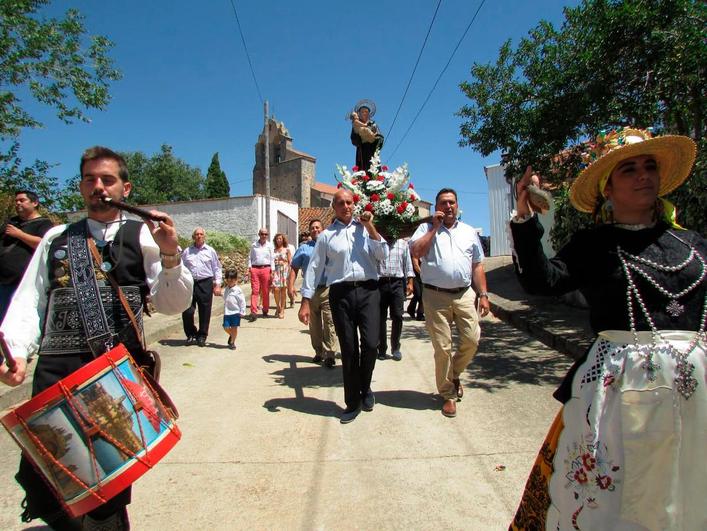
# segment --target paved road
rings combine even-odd
[[[434,396],[433,357],[423,324],[406,320],[403,332],[403,361],[377,361],[373,385],[378,403],[372,413],[362,413],[352,424],[342,425],[337,421],[344,401],[340,368],[329,370],[310,363],[309,339],[292,309],[283,320],[269,319],[243,325],[236,352],[227,350],[219,319],[214,319],[207,348],[184,347],[178,333],[154,345],[163,355],[163,383],[180,409],[183,440],[158,466],[135,484],[130,512],[134,530],[255,529],[505,529],[515,509],[529,469],[558,405],[550,395],[570,365],[570,360],[493,317],[484,319],[482,347],[462,380],[467,390],[455,420],[440,415],[441,402]],[[43,529],[19,524],[18,507],[22,495],[13,478],[20,452],[7,435],[0,436],[0,529]]]

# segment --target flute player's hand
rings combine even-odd
[[[150,220],[144,220],[147,225],[154,240],[159,247],[162,254],[169,255],[175,255],[178,251],[178,242],[176,229],[174,225],[174,221],[166,213],[154,210],[150,210],[150,214],[163,217],[163,221],[157,222]]]

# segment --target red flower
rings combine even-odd
[[[403,201],[400,205],[404,210],[408,205],[409,204],[405,201]]]
[[[342,187],[342,183],[340,181],[337,185],[337,188],[341,188]]]
[[[377,180],[383,182],[385,179],[386,178],[382,175],[378,175],[377,178]]]
[[[408,187],[408,189],[414,189],[414,187],[412,183],[410,183]]]
[[[370,196],[371,202],[377,202],[380,200],[380,196],[377,194],[375,193]]]
[[[372,204],[373,203],[368,203],[364,208],[364,210],[371,212],[373,212],[374,208]]]
[[[395,199],[395,195],[391,192],[388,192],[386,198],[392,201]]]
[[[580,483],[583,484],[587,483],[588,479],[584,469],[579,469],[581,470],[576,471],[574,475],[574,479]]]
[[[352,171],[355,172],[359,171],[359,167],[355,165],[355,166],[352,167]]]
[[[399,214],[403,214],[405,211],[406,210],[404,206],[402,204],[398,206],[397,209],[396,209]]]
[[[416,200],[414,195],[410,195],[409,200],[411,203],[415,201]]]
[[[353,201],[354,203],[358,203],[360,199],[360,196],[358,194],[354,194],[353,197]]]
[[[594,469],[596,465],[596,460],[591,454],[587,453],[586,453],[582,455],[582,462],[585,469],[589,471]]]
[[[381,168],[382,171],[387,171],[388,169],[389,168],[385,165],[384,164]]]
[[[364,181],[367,182],[371,179],[370,178],[368,175],[364,175],[363,178]]]
[[[354,185],[358,184],[358,180],[356,179],[352,179],[351,183]]]
[[[603,475],[599,475],[596,479],[596,483],[602,490],[606,490],[607,489],[611,486],[612,482],[612,480],[610,476]]]

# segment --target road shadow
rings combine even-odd
[[[442,403],[441,399],[438,395],[411,390],[389,390],[387,391],[375,391],[376,403],[391,407],[418,410],[438,410]]]
[[[288,364],[270,373],[278,385],[289,387],[294,391],[294,398],[277,398],[266,401],[262,406],[272,412],[277,412],[282,408],[313,415],[336,417],[340,416],[342,409],[335,402],[322,400],[311,397],[305,396],[305,389],[311,389],[333,387],[343,387],[342,376],[339,363],[332,369],[326,368],[319,364],[313,363],[310,357],[295,354],[276,353],[263,356],[262,360],[268,363]]]
[[[195,344],[189,345],[186,344],[186,340],[184,339],[160,339],[158,342],[160,345],[172,347],[185,346],[192,346],[196,347],[196,345]]]
[[[542,345],[526,333],[499,321],[482,320],[482,334],[477,354],[466,370],[462,379],[465,386],[469,388],[477,388],[490,392],[508,388],[515,384],[559,386],[573,361],[561,353]],[[415,339],[428,343],[431,356],[433,348],[426,329],[422,326],[404,326],[400,339]],[[458,337],[453,326],[453,345],[458,345]]]
[[[573,361],[561,353],[540,345],[525,333],[500,322],[484,322],[482,329],[482,339],[476,356],[465,372],[466,376],[472,380],[469,386],[492,392],[510,387],[515,384],[546,386],[559,386]]]
[[[280,412],[281,409],[287,409],[310,415],[314,415],[338,418],[344,410],[333,401],[321,400],[311,397],[302,397],[286,398],[278,398],[267,400],[262,406],[269,411],[275,413]]]

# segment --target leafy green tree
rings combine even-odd
[[[130,198],[133,203],[137,204],[158,203],[201,199],[205,197],[205,189],[204,176],[199,169],[191,166],[174,155],[171,145],[162,145],[160,152],[150,157],[140,152],[121,153],[126,159],[133,188]]]
[[[567,188],[580,169],[577,147],[610,125],[655,126],[660,132],[686,135],[695,139],[700,147],[695,170],[684,186],[671,197],[678,207],[680,222],[703,233],[707,232],[707,178],[705,174],[705,121],[707,50],[704,39],[704,29],[707,25],[707,4],[698,0],[586,0],[574,8],[565,8],[563,25],[558,29],[548,22],[541,22],[513,48],[509,40],[502,46],[495,63],[472,65],[472,79],[459,85],[471,102],[457,113],[462,118],[460,146],[471,146],[487,156],[497,150],[503,151],[507,177],[521,176],[526,164],[533,164],[557,189],[553,243],[559,247],[579,225],[592,223],[588,216],[574,212],[568,204]]]
[[[76,120],[88,122],[87,109],[104,109],[110,100],[109,87],[111,82],[120,79],[121,73],[113,67],[112,61],[108,56],[112,43],[104,36],[87,37],[82,15],[76,9],[69,9],[62,18],[41,18],[37,12],[51,0],[0,0],[0,192],[11,193],[15,187],[36,189],[47,205],[51,207],[58,198],[57,179],[49,175],[52,164],[39,160],[24,168],[19,155],[19,136],[23,129],[41,127],[41,123],[24,108],[24,99],[31,98],[37,102],[56,111],[56,116],[68,124]]]
[[[225,173],[221,170],[218,153],[217,151],[213,156],[207,172],[205,187],[207,197],[213,198],[230,197],[230,187]]]

